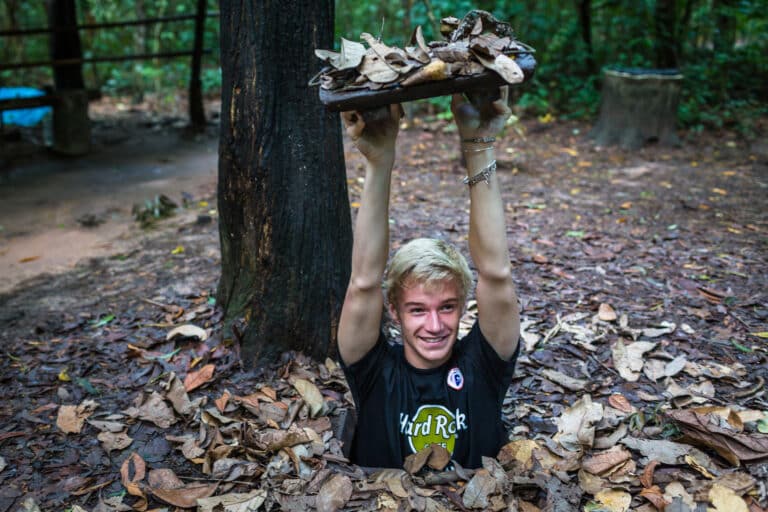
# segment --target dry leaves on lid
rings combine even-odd
[[[77,406],[71,405],[63,405],[59,407],[56,424],[61,431],[65,433],[80,433],[85,421],[94,411],[99,406],[94,400],[86,400]]]

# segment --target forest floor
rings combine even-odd
[[[242,368],[233,341],[224,339],[214,298],[220,263],[214,193],[216,130],[190,140],[175,123],[157,119],[146,125],[136,123],[97,160],[69,160],[61,167],[85,169],[80,186],[97,178],[100,165],[111,173],[140,152],[135,181],[119,179],[72,196],[53,165],[43,173],[45,184],[7,173],[0,184],[3,201],[20,200],[2,220],[0,255],[8,279],[0,299],[0,398],[0,510],[140,510],[198,506],[203,511],[225,502],[227,510],[408,510],[661,510],[765,510],[768,505],[768,291],[768,154],[733,132],[690,135],[678,149],[649,146],[638,152],[594,147],[584,123],[530,120],[510,129],[499,145],[499,174],[506,203],[509,247],[522,308],[524,346],[504,409],[511,442],[480,470],[427,471],[413,458],[403,471],[370,472],[345,462],[339,441],[341,418],[352,403],[338,365],[288,353],[273,369]],[[391,223],[392,245],[416,236],[435,236],[466,246],[468,204],[456,138],[446,123],[417,124],[401,132],[394,178]],[[49,215],[41,217],[41,208],[60,212],[55,221],[84,238],[107,226],[94,244],[78,242],[85,258],[67,270],[70,261],[42,265],[66,240],[50,237]],[[144,231],[130,217],[131,204],[165,191],[181,208]],[[364,164],[347,144],[348,180],[353,214],[358,205]],[[41,245],[13,246],[26,237],[41,236]],[[20,201],[37,186],[44,201]],[[37,262],[43,266],[19,279],[23,266]],[[27,155],[19,163],[35,168],[36,157]],[[163,133],[168,147],[151,146]],[[426,464],[439,465],[437,449]],[[75,201],[58,211],[59,199]]]

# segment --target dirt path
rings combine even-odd
[[[0,287],[0,293],[8,291],[25,280],[44,273],[59,273],[73,268],[78,261],[130,251],[138,246],[145,234],[138,228],[131,213],[132,206],[163,194],[182,204],[182,192],[194,199],[211,196],[215,188],[217,161],[217,139],[214,132],[195,136],[186,135],[182,128],[156,126],[159,129],[120,135],[116,139],[116,129],[97,124],[94,129],[99,131],[92,153],[82,158],[52,158],[40,154],[22,159],[0,175]]]

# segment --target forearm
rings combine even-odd
[[[509,255],[507,246],[506,227],[504,208],[497,173],[493,171],[488,178],[488,184],[482,181],[469,187],[470,201],[470,219],[469,240],[470,254],[479,274],[490,279],[509,276]],[[480,151],[465,151],[465,156],[467,164],[467,176],[471,178],[479,173],[495,160],[495,153],[493,148]]]
[[[386,161],[373,163],[367,161],[364,186],[361,198],[361,205],[357,215],[354,233],[352,257],[351,284],[359,288],[366,289],[372,287],[379,287],[387,261],[389,246],[389,204],[391,173],[393,164],[393,158]]]

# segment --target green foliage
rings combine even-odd
[[[370,0],[336,0],[336,44],[342,36],[357,41],[361,32],[369,32],[391,45],[404,46],[416,26],[422,26],[427,40],[440,39],[437,25],[443,16],[461,16],[473,8],[485,9],[500,19],[510,21],[520,39],[536,48],[538,65],[534,79],[523,89],[517,104],[523,113],[575,118],[594,118],[600,102],[601,70],[604,66],[655,67],[656,57],[656,0],[621,2],[617,0],[591,0],[591,49],[585,42],[577,6],[586,0],[567,2],[524,0],[401,0],[386,2]],[[704,129],[735,128],[750,136],[757,119],[768,114],[768,56],[768,19],[765,0],[675,0],[677,23],[673,28],[678,64],[685,77],[679,111],[680,123],[696,132]],[[145,92],[166,93],[187,87],[189,76],[189,57],[91,64],[83,66],[87,86],[115,94],[129,94],[139,97]],[[80,31],[84,57],[166,52],[192,49],[194,22],[190,20],[138,26]],[[81,24],[119,21],[193,13],[196,3],[190,0],[77,0],[78,19]],[[17,0],[0,2],[0,29],[46,27],[45,1]],[[48,61],[48,35],[1,38],[0,62]],[[219,23],[216,17],[206,18],[204,47],[213,51],[203,58],[202,78],[204,93],[217,93],[222,85],[218,59]],[[53,79],[49,68],[0,71],[1,85],[49,86]],[[450,117],[448,100],[436,99],[420,104],[443,117]],[[208,11],[218,10],[217,1],[208,0]]]
[[[595,0],[591,2],[591,52],[584,40],[578,10],[579,2],[491,0],[403,0],[396,2],[336,0],[336,39],[342,36],[354,40],[364,31],[379,36],[388,44],[403,45],[416,25],[421,25],[427,39],[437,39],[428,7],[432,8],[432,17],[437,20],[450,15],[459,17],[474,8],[487,10],[500,19],[509,20],[520,39],[536,48],[538,65],[535,77],[525,88],[516,105],[526,113],[538,115],[553,113],[559,117],[592,118],[596,115],[600,100],[601,69],[606,66],[654,68],[656,62],[655,13],[656,1],[620,2],[616,0]],[[677,22],[673,30],[679,66],[685,77],[679,113],[681,125],[698,130],[725,127],[738,129],[749,136],[756,119],[767,114],[768,52],[768,21],[765,0],[677,0],[675,5]],[[427,105],[448,110],[448,106],[431,100]]]
[[[194,19],[120,27],[80,30],[82,52],[85,58],[186,51],[192,49],[194,41]],[[158,93],[187,88],[190,76],[190,56],[174,58],[84,64],[83,73],[87,88],[100,89],[109,94],[127,94],[139,96],[146,92]],[[79,0],[76,5],[79,24],[89,24],[127,21],[195,13],[196,3],[190,0]],[[23,29],[48,27],[45,2],[27,0],[0,3],[0,29]],[[0,62],[49,61],[49,36],[43,34],[20,37],[8,37],[0,39]],[[203,47],[212,51],[203,57],[202,81],[205,92],[217,93],[221,82],[218,58],[219,38],[219,22],[217,17],[207,17],[205,23],[204,42]],[[44,86],[52,84],[52,73],[49,67],[0,71],[0,85]],[[218,1],[208,0],[208,12],[218,11]]]
[[[151,200],[148,199],[144,201],[144,204],[133,204],[132,213],[136,221],[139,222],[141,227],[145,229],[154,225],[157,221],[174,215],[175,211],[178,207],[175,202],[162,193]]]

